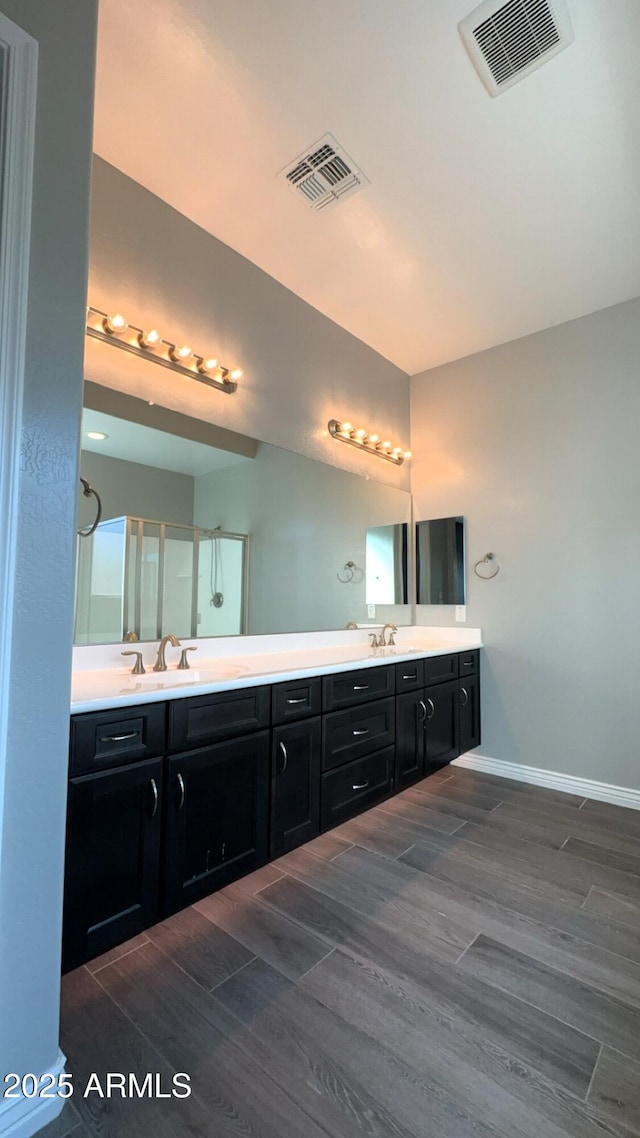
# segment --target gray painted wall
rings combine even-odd
[[[2,831],[0,899],[0,1067],[3,1071],[46,1071],[56,1062],[58,1046],[60,944],[67,770],[77,463],[81,399],[96,11],[95,0],[59,0],[54,4],[33,0],[1,0],[2,12],[39,41],[38,98],[22,462],[20,481],[20,519],[9,719],[9,746]]]
[[[461,514],[466,517],[468,562],[468,623],[483,627],[486,647],[483,675],[483,755],[640,789],[640,749],[635,711],[640,620],[637,602],[640,559],[638,427],[640,420],[640,299],[415,376],[411,383],[414,506],[416,519]],[[493,581],[479,581],[471,566],[488,551],[495,552],[502,570]],[[417,609],[421,623],[453,623],[454,609],[434,606]]]
[[[86,378],[269,442],[408,490],[410,478],[409,463],[400,468],[331,439],[326,424],[334,416],[388,436],[396,444],[404,446],[409,435],[409,383],[407,375],[246,260],[110,165],[96,157],[93,175],[89,303],[104,311],[119,311],[135,325],[156,327],[165,335],[234,367],[242,367],[245,373],[236,395],[228,396],[93,340],[87,343]]]
[[[99,493],[102,501],[104,520],[128,514],[134,516],[188,525],[193,525],[194,480],[192,476],[119,459],[83,450],[81,454],[81,473]],[[85,499],[81,492],[79,508],[78,524],[85,526],[95,519],[95,503],[93,499]]]

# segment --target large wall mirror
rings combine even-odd
[[[463,516],[420,521],[416,523],[416,603],[423,605],[445,604],[452,605],[465,605],[465,549]]]
[[[116,643],[132,632],[143,641],[171,632],[180,637],[315,631],[344,628],[349,622],[411,624],[414,610],[407,600],[406,534],[411,521],[411,494],[300,455],[223,430],[92,383],[86,383],[80,472],[102,496],[102,522],[92,537],[78,539],[75,644]],[[405,545],[405,564],[390,568],[389,586],[376,603],[367,598],[368,531],[377,531],[377,547],[398,553]],[[84,527],[93,519],[93,501],[80,498],[78,522]]]

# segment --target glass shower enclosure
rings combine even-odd
[[[170,632],[180,638],[237,635],[246,632],[247,608],[248,535],[232,533],[127,516],[102,521],[91,537],[78,539],[74,644],[80,645],[121,642],[132,632],[140,640],[158,639]]]

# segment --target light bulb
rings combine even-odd
[[[402,453],[402,447],[398,446],[394,447],[392,452],[394,455],[398,455]]]
[[[102,321],[105,331],[111,334],[125,331],[129,325],[121,314],[115,314],[111,316],[105,316]]]
[[[411,459],[412,457],[412,453],[410,450],[406,450],[403,455],[404,459]]]
[[[370,444],[374,445],[378,443],[381,437],[377,434],[370,434],[368,440]]]
[[[242,377],[243,373],[241,369],[234,369],[230,374],[230,379],[234,381],[238,380]]]
[[[206,359],[202,358],[197,362],[198,371],[205,373],[212,371],[218,366],[218,361],[214,358],[208,358]]]
[[[355,435],[361,442],[366,438],[367,433],[365,429],[360,428],[356,430]]]
[[[190,347],[186,345],[184,345],[178,348],[176,345],[172,345],[169,350],[170,357],[174,362],[183,363],[192,355],[192,351]]]
[[[138,335],[137,339],[141,347],[146,348],[154,347],[161,342],[161,336],[157,329],[151,329],[148,331],[141,331]]]
[[[349,422],[343,422],[340,427],[340,432],[345,434],[350,435],[353,430],[353,425]]]
[[[380,444],[380,449],[387,451],[391,448],[391,444],[390,441],[386,440]]]

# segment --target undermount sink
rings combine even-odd
[[[158,688],[178,686],[189,684],[213,683],[227,681],[235,678],[243,672],[243,668],[236,666],[222,666],[218,668],[204,669],[196,669],[192,668],[183,670],[169,669],[165,672],[155,672],[151,671],[144,674],[138,674],[128,673],[126,678],[128,685],[134,688],[139,687]]]

